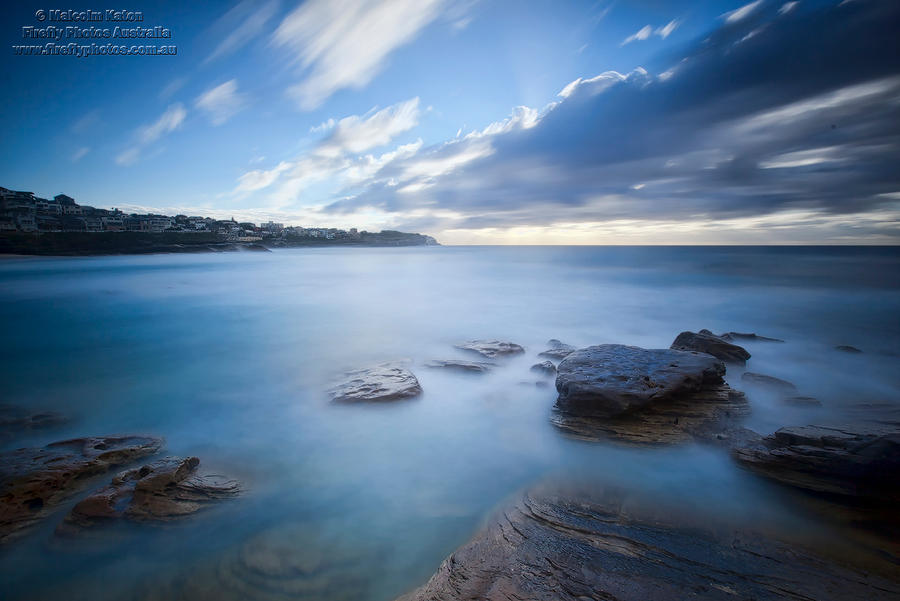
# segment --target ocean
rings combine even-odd
[[[800,394],[820,399],[822,407],[793,407],[743,385],[742,368],[729,366],[726,378],[733,387],[747,391],[752,411],[743,425],[765,435],[787,425],[840,424],[871,403],[900,404],[900,247],[415,247],[285,249],[271,252],[58,258],[10,258],[0,261],[1,402],[64,413],[72,419],[57,429],[34,431],[4,443],[4,450],[82,436],[143,433],[166,437],[166,455],[199,457],[203,467],[241,480],[242,494],[186,519],[163,524],[130,524],[76,538],[59,538],[53,531],[82,492],[21,539],[0,548],[0,597],[6,600],[293,599],[308,598],[390,600],[420,585],[496,511],[525,488],[546,478],[567,478],[621,488],[673,511],[700,511],[721,528],[754,528],[851,557],[866,556],[865,543],[796,502],[785,490],[739,468],[722,447],[695,444],[641,448],[569,439],[549,422],[556,389],[529,370],[552,337],[579,347],[607,342],[666,349],[681,330],[754,332],[786,342],[742,342],[752,355],[746,369],[795,382]],[[419,398],[378,405],[333,405],[325,391],[346,369],[405,359],[425,390]],[[527,349],[486,375],[472,375],[425,368],[427,360],[476,358],[453,346],[468,339],[506,339]],[[837,345],[853,345],[863,353],[840,352]]]

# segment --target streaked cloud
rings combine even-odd
[[[278,0],[263,2],[256,0],[242,0],[213,23],[209,30],[209,37],[221,40],[203,62],[208,63],[232,54],[243,47],[260,39],[265,26],[274,15],[278,7]]]
[[[117,164],[125,166],[133,164],[138,160],[143,149],[158,140],[163,136],[179,128],[188,114],[182,103],[176,103],[169,106],[165,112],[153,123],[139,127],[135,132],[135,141],[133,145],[119,153],[115,159]]]
[[[729,12],[725,13],[721,16],[727,23],[735,23],[747,17],[761,6],[763,0],[755,0],[755,1],[742,6],[739,8]]]
[[[675,19],[662,26],[655,29],[650,25],[646,25],[636,32],[624,39],[620,46],[624,46],[636,41],[641,41],[649,39],[651,35],[656,35],[664,40],[679,27],[680,21]]]
[[[195,107],[206,113],[212,125],[216,126],[222,125],[246,106],[246,98],[238,92],[238,84],[236,79],[232,79],[206,91],[195,99]]]

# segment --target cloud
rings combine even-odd
[[[654,31],[655,34],[664,39],[666,39],[669,35],[675,31],[681,22],[676,19],[671,21],[665,25],[658,28]]]
[[[652,35],[656,35],[661,38],[665,39],[676,30],[681,21],[675,19],[666,24],[655,29],[651,25],[646,25],[636,32],[624,39],[620,46],[624,46],[633,42],[646,40]]]
[[[204,59],[204,64],[232,54],[249,43],[260,39],[264,27],[274,15],[278,7],[278,2],[274,0],[261,3],[256,0],[243,0],[214,22],[209,31],[210,37],[220,40],[213,51]]]
[[[640,41],[648,39],[653,32],[653,28],[649,25],[646,25],[633,34],[624,39],[620,45],[624,46],[625,45],[635,41]]]
[[[329,156],[335,156],[346,153],[359,153],[388,143],[393,137],[418,125],[419,112],[419,97],[408,100],[391,106],[376,112],[368,117],[348,116],[334,124],[330,134],[318,147],[317,152]]]
[[[215,126],[221,125],[245,107],[246,101],[243,95],[239,94],[237,80],[233,79],[208,90],[195,99],[195,107],[206,112],[211,123]]]
[[[720,16],[728,23],[735,23],[743,19],[748,16],[762,5],[762,0],[757,0],[732,11],[726,13]]]
[[[72,162],[77,162],[80,160],[90,152],[90,148],[85,146],[86,147],[81,147],[76,150],[73,154],[71,158]]]
[[[182,103],[176,103],[169,106],[165,112],[153,123],[139,127],[135,132],[135,144],[121,152],[115,159],[117,164],[125,166],[133,164],[137,161],[143,149],[156,141],[161,137],[179,128],[188,114]]]
[[[382,70],[390,54],[399,47],[411,41],[428,25],[438,17],[444,2],[440,0],[307,0],[285,17],[274,33],[274,44],[293,53],[288,59],[304,74],[300,82],[290,87],[288,92],[303,110],[315,109],[334,93],[342,89],[364,87]]]

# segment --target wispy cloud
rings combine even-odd
[[[157,141],[160,137],[173,131],[180,127],[187,115],[187,111],[181,103],[176,103],[169,106],[165,112],[153,123],[139,127],[135,132],[135,141],[132,146],[122,151],[115,159],[117,164],[125,166],[133,164],[138,160],[143,149],[147,146]]]
[[[195,106],[206,113],[212,125],[217,126],[223,124],[245,107],[246,103],[245,97],[238,92],[238,84],[235,78],[206,91],[195,100]]]
[[[414,39],[423,29],[437,18],[444,4],[442,0],[307,0],[285,18],[276,30],[274,40],[275,45],[293,52],[291,61],[298,66],[303,76],[300,82],[290,87],[288,92],[303,110],[311,110],[319,106],[334,93],[344,88],[360,88],[368,84],[383,68],[390,54],[398,48]]]
[[[213,51],[205,58],[204,63],[208,63],[231,54],[235,52],[249,43],[259,40],[265,26],[274,15],[278,7],[278,1],[259,2],[258,0],[243,0],[214,22],[209,31],[210,36],[220,40]]]
[[[656,35],[664,40],[676,30],[680,23],[679,19],[674,19],[666,24],[655,29],[650,25],[646,25],[636,32],[626,38],[621,42],[620,46],[624,46],[636,41],[641,41],[649,39],[651,35]]]
[[[735,23],[747,17],[758,8],[762,5],[762,0],[755,0],[755,1],[742,6],[739,8],[726,13],[720,16],[728,23]]]
[[[398,103],[367,116],[351,116],[343,118],[335,124],[330,134],[319,146],[317,152],[324,155],[335,156],[346,153],[359,153],[374,147],[385,145],[398,134],[409,130],[418,125],[419,112],[419,98],[415,97],[404,102]]]
[[[72,162],[77,162],[80,160],[90,152],[90,148],[86,146],[77,149],[73,154],[71,158]]]

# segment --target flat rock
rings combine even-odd
[[[509,342],[499,341],[476,340],[457,345],[456,348],[478,353],[485,357],[493,359],[494,358],[524,353],[524,348],[517,344]]]
[[[422,389],[415,375],[407,369],[396,364],[386,363],[377,366],[351,371],[346,374],[347,379],[331,389],[329,394],[334,402],[344,403],[365,402],[381,402],[405,399],[416,397],[422,393]]]
[[[679,334],[673,342],[670,348],[675,350],[694,351],[708,354],[729,363],[742,365],[752,356],[743,348],[729,342],[705,329],[697,333],[686,331]]]
[[[836,350],[848,353],[855,354],[859,354],[863,352],[863,351],[853,346],[847,345],[839,345],[834,347]]]
[[[896,505],[900,500],[900,482],[897,477],[900,472],[900,429],[886,425],[859,424],[839,428],[820,426],[785,427],[753,444],[735,447],[732,452],[736,460],[743,466],[757,473],[787,485],[811,492],[841,497],[850,502],[863,502],[878,505]]]
[[[547,360],[533,365],[531,366],[530,370],[537,373],[548,376],[554,376],[557,372],[557,368],[551,361]]]
[[[773,390],[778,392],[785,393],[796,392],[797,388],[793,383],[773,376],[751,372],[746,372],[741,375],[741,380],[750,384]]]
[[[783,343],[785,341],[780,339],[762,336],[752,333],[727,332],[720,335],[719,337],[727,341],[732,342],[737,340],[746,341],[769,342]]]
[[[140,467],[122,472],[114,477],[109,485],[93,493],[74,506],[57,532],[61,534],[74,534],[91,527],[118,519],[126,519],[136,521],[165,521],[192,514],[217,501],[237,495],[240,491],[240,485],[234,480],[216,474],[202,474],[197,470],[200,462],[197,457],[181,458],[167,457]]]
[[[555,339],[550,339],[547,344],[549,348],[545,351],[541,352],[538,356],[558,360],[563,359],[577,349],[570,345],[563,343],[559,340]]]
[[[705,527],[700,515],[690,527],[670,524],[671,517],[660,511],[655,516],[634,515],[634,508],[608,494],[575,495],[538,491],[526,494],[514,507],[505,510],[472,540],[448,557],[425,585],[403,597],[401,601],[526,600],[535,601],[678,601],[689,599],[732,601],[740,599],[763,601],[789,599],[799,600],[860,599],[886,601],[898,598],[900,587],[896,581],[832,562],[805,550],[749,532],[716,533]]]
[[[126,464],[159,451],[163,443],[162,439],[142,436],[117,436],[111,437],[80,438],[53,443],[41,448],[23,448],[0,455],[0,542],[7,540],[10,536],[44,518],[61,502],[83,488],[90,476],[101,474],[115,467]]]
[[[819,407],[823,404],[819,400],[814,397],[808,396],[793,395],[782,398],[782,402],[787,405],[801,407]]]
[[[34,411],[15,405],[0,404],[0,440],[8,439],[29,431],[46,429],[58,426],[68,421],[62,414],[51,411]]]
[[[612,417],[656,403],[699,391],[705,386],[720,384],[726,368],[723,363],[706,354],[666,349],[645,349],[627,345],[605,344],[579,350],[569,355],[559,364],[556,385],[559,396],[556,407],[575,416]]]
[[[496,366],[497,363],[487,362],[456,360],[434,360],[426,363],[425,367],[436,369],[445,369],[473,373],[486,373]]]

